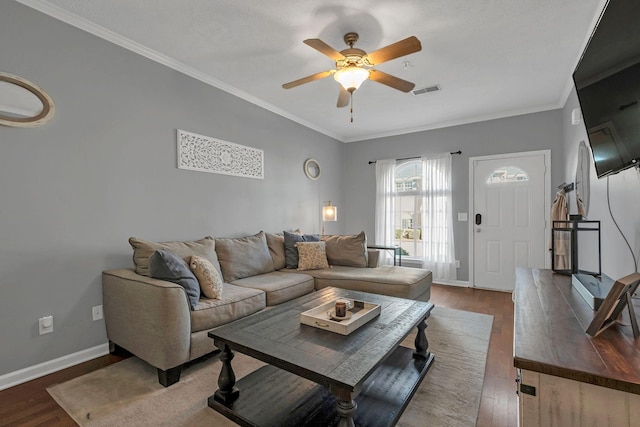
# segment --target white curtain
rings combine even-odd
[[[452,201],[451,188],[451,153],[445,153],[422,158],[423,195],[422,204],[422,240],[425,268],[432,270],[433,280],[456,280],[455,255],[453,232]]]
[[[376,161],[376,192],[375,215],[375,244],[383,246],[394,246],[395,221],[394,219],[395,211],[395,177],[396,159],[386,159]],[[388,264],[393,265],[393,257],[391,251],[381,250],[379,262],[381,265]]]

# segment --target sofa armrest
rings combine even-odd
[[[103,306],[108,339],[139,357],[157,368],[164,370],[176,367],[188,361],[190,353],[191,323],[189,302],[185,290],[177,284],[140,275],[130,269],[106,270],[102,274]]]
[[[373,268],[378,267],[379,263],[379,259],[380,251],[378,250],[373,249],[369,249],[367,250],[368,254],[368,262],[367,267],[369,268]]]

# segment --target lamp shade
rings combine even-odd
[[[336,206],[331,205],[331,204],[330,200],[328,203],[329,204],[322,207],[322,220],[331,222],[332,221],[336,221],[337,219],[337,210]]]
[[[335,72],[334,79],[342,85],[344,89],[350,92],[353,92],[358,89],[361,85],[369,76],[369,70],[362,68],[354,66],[343,68]]]

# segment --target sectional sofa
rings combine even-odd
[[[366,235],[317,236],[285,232],[281,234],[261,233],[239,238],[216,238],[208,237],[195,241],[157,243],[130,237],[135,268],[104,271],[102,275],[103,303],[107,335],[112,351],[124,349],[157,368],[159,381],[165,387],[179,381],[182,364],[216,350],[212,340],[206,335],[211,329],[328,286],[427,301],[430,297],[431,275],[430,270],[393,266],[378,266],[378,252],[366,249]],[[180,280],[165,280],[153,277],[153,261],[160,254],[172,254],[188,265],[191,259],[205,259],[216,269],[211,276],[220,278],[219,294],[210,299],[197,290],[196,295]],[[309,248],[314,252],[313,256],[306,257]],[[307,245],[308,241],[321,242]]]

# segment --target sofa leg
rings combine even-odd
[[[127,357],[133,355],[129,351],[122,347],[111,341],[109,341],[109,353],[112,355],[116,356]]]
[[[181,373],[182,365],[166,370],[157,369],[158,375],[159,383],[165,387],[169,387],[179,381]]]

